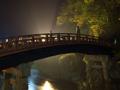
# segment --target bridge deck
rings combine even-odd
[[[88,54],[101,54],[110,55],[112,54],[113,44],[112,44],[97,37],[93,36],[86,35],[82,35],[74,33],[46,33],[44,34],[25,35],[16,37],[12,37],[3,39],[0,39],[0,69],[3,69],[8,67],[15,66],[22,63],[28,62],[39,59],[55,55],[60,54],[74,52],[78,52]]]

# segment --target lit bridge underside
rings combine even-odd
[[[82,35],[74,33],[46,33],[44,34],[25,35],[16,37],[12,37],[3,39],[0,40],[0,67],[1,69],[6,68],[8,67],[17,65],[22,63],[29,62],[34,60],[43,58],[59,54],[74,52],[76,52],[88,54],[100,54],[111,55],[113,50],[113,44],[110,43],[106,41],[100,39],[100,38],[93,36],[86,35]]]

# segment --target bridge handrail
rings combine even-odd
[[[39,43],[40,46],[40,44],[42,45],[44,43],[54,42],[61,43],[63,40],[64,44],[66,41],[66,43],[75,41],[79,42],[83,42],[83,41],[87,43],[92,43],[90,44],[94,43],[98,43],[101,44],[110,45],[110,43],[102,40],[98,37],[89,35],[82,34],[72,33],[40,33],[42,34],[37,34],[25,35],[21,35],[14,37],[9,37],[1,39],[0,40],[0,50],[3,49],[7,48],[11,48],[13,46],[14,48],[18,48],[16,46],[22,45],[24,46],[28,44],[34,44]]]

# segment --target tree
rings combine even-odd
[[[57,24],[60,25],[66,23],[71,23],[75,26],[79,26],[81,28],[85,26],[87,26],[89,29],[89,33],[86,34],[88,34],[96,36],[98,36],[105,32],[106,28],[110,28],[111,24],[116,21],[114,20],[113,19],[113,15],[112,15],[114,8],[115,10],[116,5],[118,6],[120,3],[120,1],[118,0],[66,0],[66,1],[62,6],[60,10],[60,12],[57,18]]]

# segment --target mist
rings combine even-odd
[[[57,9],[56,6],[60,4],[58,2],[61,0],[3,0],[5,1],[1,1],[0,6],[1,7],[0,9],[1,13],[0,18],[0,35],[1,37],[12,36],[22,35],[40,33],[44,33],[48,32],[53,28],[52,26],[55,22],[55,17]]]

